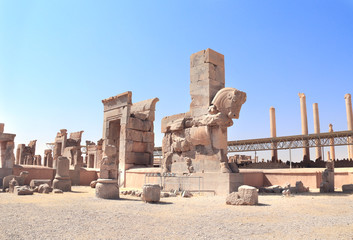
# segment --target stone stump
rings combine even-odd
[[[95,193],[96,197],[106,199],[119,199],[119,191],[118,180],[116,179],[98,179],[95,188]]]
[[[14,193],[15,186],[19,186],[19,185],[18,181],[14,178],[9,182],[9,193]]]
[[[234,192],[229,194],[226,199],[226,204],[233,205],[254,205],[258,204],[258,193],[256,188],[251,186],[245,185],[243,185],[238,188],[238,192]]]
[[[70,166],[69,160],[68,158],[60,156],[57,161],[57,166],[55,179],[53,181],[53,188],[62,190],[64,192],[71,191],[71,180],[69,174],[69,164]]]
[[[143,186],[143,190],[141,198],[144,201],[149,203],[158,202],[160,201],[161,190],[160,185],[156,184],[146,184]]]

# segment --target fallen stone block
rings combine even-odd
[[[14,191],[15,194],[20,195],[33,195],[33,191],[27,186],[15,186]]]
[[[32,179],[30,183],[30,186],[33,190],[37,185],[38,187],[43,184],[48,184],[49,186],[50,187],[51,187],[52,181],[49,179]]]
[[[38,193],[42,193],[49,194],[51,191],[52,193],[53,188],[51,188],[46,182],[45,184],[41,184],[38,188]]]
[[[353,184],[344,184],[346,185],[342,185],[342,191],[348,193],[353,193]]]
[[[145,184],[143,187],[143,189],[141,197],[142,200],[149,203],[154,202],[159,202],[160,200],[161,190],[160,185],[156,184]]]

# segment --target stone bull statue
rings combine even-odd
[[[237,166],[228,164],[227,149],[227,128],[233,125],[232,119],[238,119],[241,108],[246,100],[246,93],[233,88],[223,88],[217,92],[208,109],[208,113],[201,116],[193,117],[188,113],[167,117],[162,120],[162,130],[165,134],[163,141],[163,172],[215,172],[219,171],[226,173],[237,172]]]
[[[28,176],[29,172],[27,171],[22,171],[19,176],[11,175],[7,176],[3,178],[2,190],[5,191],[7,187],[8,188],[9,188],[9,184],[12,179],[15,179],[18,183],[19,186],[23,186],[24,184],[25,178]]]

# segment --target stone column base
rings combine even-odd
[[[71,190],[71,182],[70,178],[66,179],[60,178],[55,178],[53,181],[53,189],[59,189],[63,191],[64,192],[72,191]]]
[[[96,197],[106,199],[119,199],[119,191],[118,180],[116,179],[98,179],[97,182],[95,190],[95,193]]]

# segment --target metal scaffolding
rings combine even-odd
[[[317,147],[336,146],[353,145],[353,141],[348,139],[353,139],[353,131],[339,131],[330,133],[331,132],[317,134],[299,135],[287,136],[271,138],[249,139],[248,140],[230,141],[228,143],[228,152],[237,152],[264,151],[278,149],[276,150],[295,149],[306,147]],[[162,156],[162,147],[154,147],[154,157]],[[333,144],[329,143],[332,138],[333,140]]]

